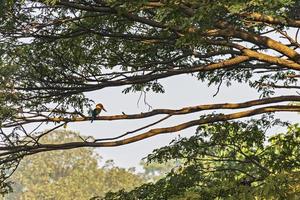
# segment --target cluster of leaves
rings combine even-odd
[[[262,97],[267,97],[275,94],[274,88],[278,87],[280,88],[284,88],[293,87],[297,88],[297,79],[293,77],[297,74],[293,71],[288,70],[286,71],[280,71],[276,73],[272,73],[263,75],[257,80],[252,82],[251,80],[249,83],[250,87],[256,88],[258,92],[260,92]]]
[[[122,92],[126,94],[130,92],[135,92],[140,91],[147,92],[151,90],[157,93],[163,93],[165,92],[163,86],[159,83],[156,81],[154,82],[150,82],[146,84],[137,84],[124,89]]]
[[[260,121],[253,120],[246,122],[225,122],[202,126],[198,128],[198,133],[190,138],[181,138],[174,142],[170,145],[154,151],[154,153],[148,156],[148,162],[154,162],[163,163],[174,159],[180,161],[181,165],[176,167],[165,177],[154,183],[145,184],[129,192],[121,191],[117,193],[111,193],[107,194],[105,199],[145,199],[149,200],[168,199],[214,199],[218,198],[225,199],[251,199],[257,197],[264,199],[295,199],[299,198],[300,181],[299,159],[300,128],[297,124],[289,127],[287,132],[271,136],[266,142],[265,131]]]

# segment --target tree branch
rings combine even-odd
[[[23,145],[15,146],[10,146],[0,147],[0,151],[12,151],[14,152],[25,151],[26,155],[30,155],[35,154],[41,152],[57,150],[63,150],[76,148],[83,147],[111,147],[120,146],[140,141],[160,134],[173,133],[192,127],[215,122],[226,121],[248,117],[265,113],[282,112],[300,112],[300,106],[288,105],[278,105],[276,106],[270,106],[244,111],[228,114],[222,114],[214,115],[203,118],[196,120],[189,121],[184,123],[169,127],[152,129],[146,132],[127,138],[121,140],[104,142],[75,142],[60,144],[41,144],[33,146],[21,146]]]

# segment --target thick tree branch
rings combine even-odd
[[[102,120],[109,121],[118,120],[141,119],[158,115],[166,114],[167,115],[180,115],[189,114],[201,111],[209,110],[226,109],[239,109],[252,107],[262,105],[270,104],[274,103],[295,101],[300,101],[300,96],[292,95],[290,96],[285,96],[273,97],[262,99],[255,100],[239,103],[233,103],[211,104],[201,105],[182,108],[183,109],[156,109],[149,112],[142,113],[138,114],[123,115],[103,116],[98,116],[95,120]],[[21,121],[15,122],[10,122],[2,125],[6,128],[16,126],[22,124],[34,123],[39,122],[74,122],[91,121],[91,116],[85,117],[65,118],[61,117],[51,118],[44,114],[45,118],[39,119],[30,119],[22,117],[16,118]]]
[[[216,63],[205,65],[197,65],[193,67],[189,67],[177,69],[169,69],[165,72],[155,73],[151,72],[147,74],[143,75],[138,75],[129,77],[119,80],[108,81],[104,81],[98,84],[86,86],[70,87],[65,87],[66,92],[60,92],[59,95],[69,95],[98,90],[108,87],[114,87],[126,85],[139,84],[152,81],[161,79],[177,75],[198,72],[213,71],[213,70],[229,68],[233,66],[250,60],[249,56],[239,56],[229,59]],[[28,87],[24,88],[18,88],[24,90],[38,90],[51,89],[56,90],[54,89],[62,90],[57,87],[52,88],[50,87]],[[39,95],[38,97],[48,98],[54,95],[49,95],[43,96]],[[30,97],[31,100],[36,97]]]
[[[289,18],[281,18],[281,19],[273,17],[273,16],[264,15],[259,13],[245,13],[241,14],[241,16],[247,19],[249,19],[258,22],[263,22],[268,24],[279,25],[294,27],[300,27],[300,20],[296,20]]]
[[[242,40],[250,42],[260,46],[262,45],[269,48],[277,51],[290,58],[294,61],[300,64],[300,54],[296,51],[281,43],[272,39],[269,37],[256,34],[237,29],[236,27],[232,26],[227,23],[219,23],[218,26],[223,29],[215,30],[211,30],[207,32],[208,35],[213,36],[217,36],[234,37],[242,39]]]
[[[41,152],[57,150],[63,150],[76,148],[83,147],[111,147],[124,145],[132,143],[146,139],[160,134],[177,132],[194,126],[216,122],[225,121],[247,117],[248,117],[265,113],[282,112],[300,112],[300,106],[284,105],[278,105],[276,106],[270,106],[244,111],[223,115],[225,114],[221,114],[209,116],[196,120],[189,121],[181,124],[169,127],[152,129],[146,132],[127,138],[121,140],[105,142],[97,142],[99,143],[91,142],[75,142],[60,144],[41,144],[34,146],[16,146],[0,147],[0,151],[7,151],[9,154],[9,151],[16,152],[26,152],[26,155],[30,155],[35,154]]]

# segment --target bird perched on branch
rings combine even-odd
[[[106,113],[107,112],[103,105],[101,103],[97,103],[95,108],[92,112],[92,118],[91,122],[92,124],[93,120],[97,119],[96,118],[101,112],[103,109]]]

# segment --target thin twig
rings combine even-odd
[[[132,131],[127,132],[119,136],[110,138],[96,139],[95,138],[94,142],[104,141],[107,141],[112,140],[119,139],[126,136],[130,134],[132,134],[138,131],[140,131],[146,128],[148,128],[161,122],[171,117],[173,115],[167,115],[167,116],[153,123],[147,125],[143,127],[136,129]]]

